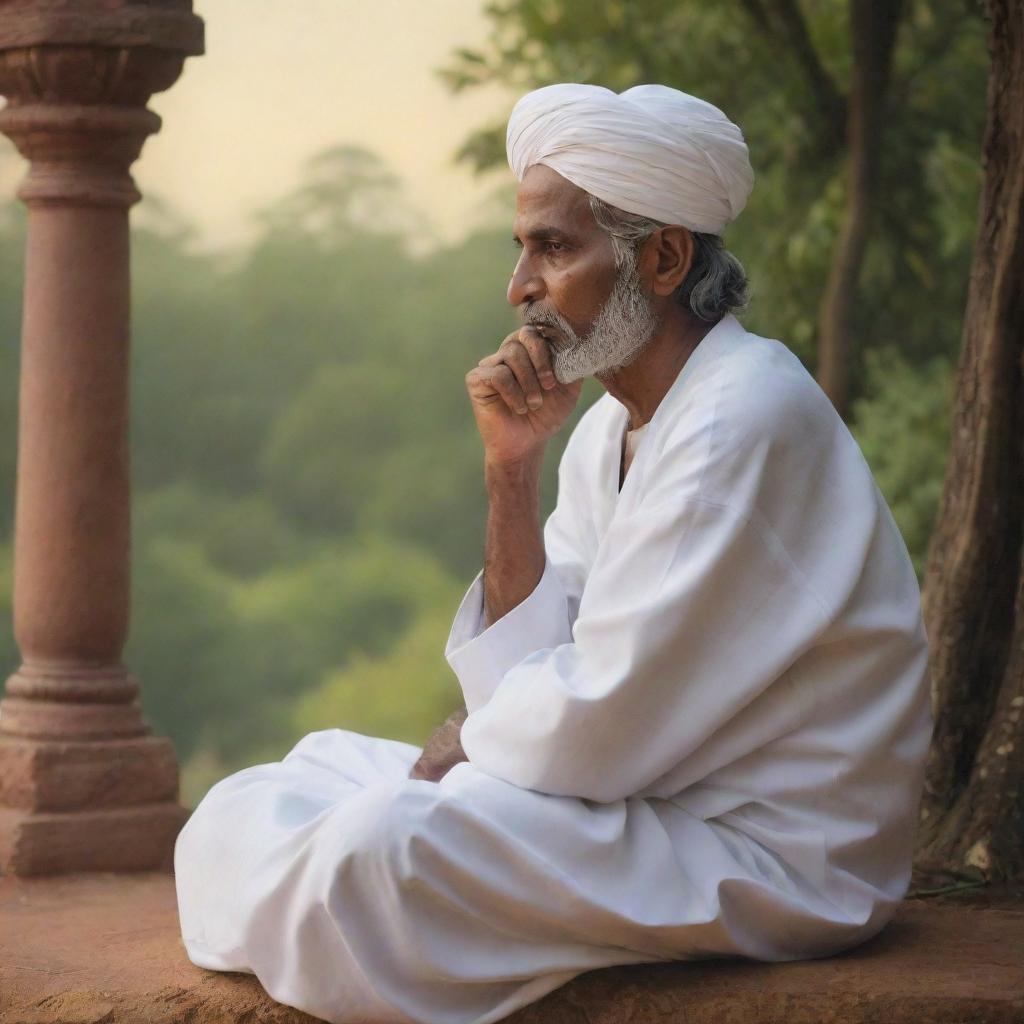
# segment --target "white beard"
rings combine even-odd
[[[553,369],[556,379],[563,384],[590,376],[599,376],[618,369],[632,362],[652,338],[661,319],[652,310],[636,271],[636,260],[629,254],[618,272],[611,294],[602,307],[589,333],[581,338],[560,314],[541,310],[528,312],[522,317],[525,324],[549,325],[559,328],[564,338],[564,344],[551,344]]]

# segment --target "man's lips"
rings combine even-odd
[[[550,325],[543,323],[533,323],[527,325],[533,327],[553,348],[558,349],[565,347],[565,342],[558,330]]]

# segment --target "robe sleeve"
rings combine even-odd
[[[705,470],[683,451],[660,458],[651,472],[657,483],[628,514],[622,509],[608,529],[592,567],[571,636],[554,645],[549,632],[540,646],[523,639],[522,660],[495,659],[494,668],[503,673],[487,703],[473,708],[462,730],[462,744],[471,763],[482,771],[526,789],[608,802],[636,794],[683,762],[769,688],[820,634],[828,616],[772,531],[756,514],[756,489],[766,461],[764,446],[747,457],[736,482],[737,503],[708,500],[700,486]],[[552,611],[563,614],[554,597],[543,597]],[[486,631],[473,643],[490,645]],[[491,627],[500,636],[505,619]],[[463,669],[457,657],[452,664],[458,674]]]
[[[484,629],[482,572],[476,577],[457,612],[444,654],[459,680],[467,710],[471,713],[484,706],[491,697],[505,673],[530,654],[540,649],[553,648],[571,639],[567,600],[552,562],[547,558],[541,579],[529,596],[499,620]]]

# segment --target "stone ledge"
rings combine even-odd
[[[1024,1024],[1024,903],[1018,894],[996,898],[987,893],[981,898],[906,901],[893,923],[878,938],[843,956],[823,960],[771,965],[733,962],[712,962],[615,968],[584,975],[509,1020],[522,1024],[866,1024]],[[161,873],[121,874],[98,873],[51,879],[0,878],[0,1024],[308,1024],[316,1019],[271,1001],[252,976],[204,971],[189,963],[180,942],[172,877]]]

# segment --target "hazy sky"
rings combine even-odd
[[[453,96],[434,73],[456,46],[477,46],[486,39],[485,0],[196,0],[195,9],[206,20],[206,56],[187,60],[182,78],[166,93],[155,96],[149,105],[165,119],[160,134],[148,140],[133,173],[143,191],[160,195],[200,228],[202,238],[217,246],[245,238],[247,213],[277,198],[298,182],[304,160],[324,148],[342,142],[358,143],[377,152],[402,179],[410,203],[422,209],[439,236],[459,237],[480,215],[500,176],[477,182],[466,168],[454,165],[453,154],[470,130],[507,116],[515,97],[497,88]]]

